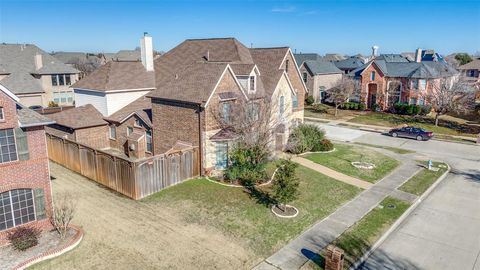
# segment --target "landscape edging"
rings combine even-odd
[[[444,163],[447,164],[447,169],[423,194],[419,196],[411,206],[402,214],[386,232],[382,235],[366,253],[349,268],[349,270],[353,270],[357,269],[359,265],[360,265],[383,243],[400,225],[418,206],[440,183],[444,180],[451,169],[450,165],[448,163]]]
[[[76,234],[70,242],[64,245],[60,248],[55,248],[40,254],[21,263],[13,268],[15,270],[22,270],[39,262],[47,260],[52,258],[57,257],[75,248],[83,239],[84,233],[82,229],[74,225],[70,225],[69,227],[75,230]]]
[[[209,181],[223,186],[237,188],[243,188],[246,186],[238,185],[229,184],[221,183],[221,182],[210,179],[208,176],[205,176],[205,180],[206,179]],[[259,185],[255,185],[256,187],[260,187],[265,186],[271,184],[278,169],[279,168],[276,168],[271,177],[269,181],[261,184]]]

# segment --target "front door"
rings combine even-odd
[[[216,161],[215,168],[219,170],[222,170],[226,168],[227,167],[228,159],[228,147],[227,143],[216,143],[216,147],[215,151],[216,157]]]

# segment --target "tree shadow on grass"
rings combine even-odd
[[[247,187],[246,186],[245,191],[250,197],[250,198],[255,199],[257,203],[266,206],[264,207],[269,207],[272,205],[276,204],[276,202],[271,196],[269,193],[263,190],[259,189],[255,187]]]

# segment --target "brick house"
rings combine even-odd
[[[69,87],[79,79],[79,71],[71,66],[63,63],[49,54],[32,44],[0,44],[0,83],[11,91],[19,98],[21,103],[26,106],[40,106],[47,107],[49,102],[53,101],[59,105],[73,105],[74,101],[73,91]]]
[[[108,130],[108,123],[103,119],[103,115],[92,105],[88,104],[86,105],[48,115],[49,117],[57,123],[45,127],[47,132],[56,136],[72,140],[95,148],[102,149],[108,147],[109,143],[107,134]]]
[[[235,139],[230,132],[219,127],[210,107],[219,108],[228,114],[236,104],[246,101],[254,103],[259,99],[267,97],[270,101],[272,113],[277,120],[272,128],[273,148],[281,150],[285,146],[291,126],[303,121],[303,101],[307,91],[301,77],[291,50],[287,47],[275,48],[248,48],[233,38],[221,38],[217,39],[205,39],[187,40],[160,57],[155,61],[156,79],[156,90],[147,95],[152,99],[152,112],[154,153],[163,153],[182,144],[200,147],[202,170],[207,171],[215,169],[223,169],[227,163],[228,151]]]
[[[26,225],[34,225],[44,229],[51,228],[50,219],[52,212],[52,200],[46,142],[44,126],[54,122],[21,105],[18,98],[8,89],[0,84],[0,245],[7,243],[7,234],[15,227]]]
[[[302,78],[308,90],[308,94],[313,97],[315,102],[319,103],[323,102],[326,96],[326,91],[334,86],[338,81],[342,79],[343,71],[336,67],[334,63],[325,61],[316,61],[308,60],[303,62],[300,67],[300,71],[302,74]]]
[[[380,109],[384,110],[396,103],[404,103],[420,105],[427,105],[425,98],[426,94],[434,89],[435,84],[439,84],[442,79],[452,80],[458,77],[458,72],[444,61],[422,61],[419,56],[416,61],[411,61],[401,55],[393,54],[376,56],[371,60],[361,67],[348,74],[357,80],[360,86],[360,101],[365,104],[369,108],[373,108],[376,103]]]
[[[464,82],[476,88],[477,93],[476,94],[476,99],[477,103],[480,103],[480,59],[476,59],[471,62],[464,65],[458,67],[458,70],[461,72],[460,79]]]

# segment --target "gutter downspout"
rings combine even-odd
[[[199,139],[199,166],[200,166],[199,170],[200,176],[202,176],[204,175],[203,162],[203,154],[202,139],[201,120],[201,106],[199,103],[198,108],[198,125],[199,135],[198,133]]]

